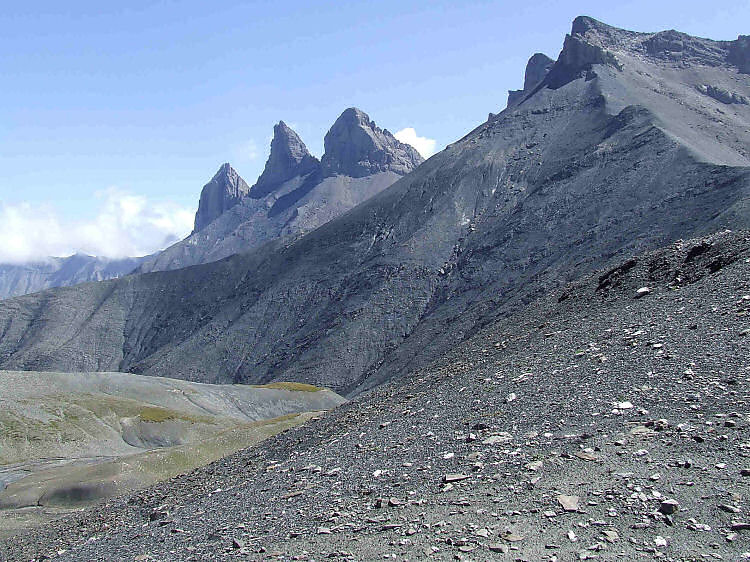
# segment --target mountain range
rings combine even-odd
[[[576,18],[556,59],[538,52],[529,59],[522,89],[509,92],[507,107],[423,163],[356,109],[347,109],[325,137],[326,153],[318,162],[285,124],[277,124],[266,170],[251,188],[226,164],[204,189],[193,234],[123,278],[38,292],[0,302],[0,368],[27,371],[117,371],[211,383],[263,384],[296,381],[332,389],[352,399],[306,424],[166,482],[50,524],[0,547],[8,559],[212,559],[222,555],[282,559],[487,559],[502,555],[520,559],[748,558],[747,450],[750,323],[750,36],[720,42],[673,31],[633,33],[584,16]],[[321,210],[320,221],[305,223],[306,209],[326,209],[325,189],[357,191],[380,173],[396,180],[336,213]]]
[[[143,258],[134,258],[112,259],[77,253],[68,257],[52,257],[42,261],[31,262],[19,264],[0,264],[0,299],[41,291],[48,288],[76,285],[80,283],[106,280],[123,276],[133,271],[141,262]]]
[[[0,365],[7,368],[74,370],[123,370],[214,382],[264,382],[278,378],[324,384],[348,393],[365,388],[420,365],[485,323],[553,286],[617,257],[719,229],[747,227],[750,172],[748,104],[724,102],[702,91],[710,86],[743,98],[750,94],[742,69],[733,62],[737,44],[698,39],[671,32],[640,34],[615,29],[590,19],[577,18],[556,63],[522,100],[482,125],[397,183],[345,215],[289,245],[276,241],[221,263],[166,274],[138,276],[15,300],[0,308],[4,336],[0,343]],[[354,166],[324,155],[321,170],[361,173],[374,166]],[[273,193],[271,178],[256,193]],[[60,316],[76,302],[76,315]],[[335,143],[329,132],[326,150]]]
[[[724,101],[704,92],[722,90],[740,99],[750,95],[742,60],[744,43],[711,41],[673,32],[647,34],[623,31],[585,17],[576,19],[557,60],[523,98],[353,210],[294,241],[273,240],[251,251],[215,263],[58,290],[4,302],[0,309],[0,366],[11,369],[103,371],[118,370],[212,382],[267,382],[271,380],[298,380],[352,394],[423,365],[479,328],[560,284],[623,256],[725,228],[748,228],[750,184],[750,105]],[[337,165],[323,157],[324,173]]]
[[[253,186],[249,187],[228,163],[222,166],[211,181],[202,190],[193,233],[187,238],[144,260],[136,271],[141,273],[175,269],[218,260],[237,253],[250,250],[272,240],[294,238],[318,227],[378,193],[418,166],[423,160],[414,148],[398,141],[388,130],[379,128],[364,112],[356,108],[350,108],[342,113],[325,136],[324,143],[325,152],[321,160],[312,156],[299,136],[282,121],[275,125],[270,153],[263,172]]]
[[[218,260],[233,254],[249,250],[269,240],[299,236],[336,217],[384,189],[424,161],[414,148],[397,140],[387,129],[381,129],[361,109],[349,108],[338,118],[325,137],[325,153],[321,161],[311,155],[300,137],[282,121],[275,125],[270,154],[263,172],[251,188],[228,163],[222,165],[211,180],[202,188],[193,232],[187,238],[151,255],[137,258],[112,259],[77,254],[64,258],[49,258],[43,261],[18,264],[0,264],[0,299],[36,292],[46,289],[117,278],[127,274],[174,269]]]

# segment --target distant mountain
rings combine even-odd
[[[20,264],[0,264],[0,299],[31,293],[54,287],[68,286],[86,282],[106,280],[122,276],[131,272],[140,264],[143,258],[110,259],[80,254],[75,254],[68,257],[53,257],[46,260]]]
[[[375,195],[418,166],[424,160],[415,149],[399,141],[387,130],[377,127],[367,114],[356,108],[349,108],[341,114],[326,135],[324,141],[325,153],[321,161],[311,155],[300,137],[282,121],[275,125],[269,158],[257,182],[250,188],[229,164],[224,164],[202,192],[194,230],[190,236],[144,261],[137,271],[144,272],[175,269],[218,260],[233,254],[249,250],[271,240],[298,236],[316,228]]]
[[[726,229],[750,229],[750,76],[748,40],[712,41],[676,32],[636,33],[577,17],[556,61],[530,73],[530,84],[543,73],[543,78],[512,104],[387,188],[341,216],[296,239],[270,241],[252,250],[215,263],[62,289],[4,301],[0,306],[0,368],[37,370],[116,370],[210,382],[257,382],[297,380],[354,394],[424,366],[489,324],[503,318],[572,279],[646,251]],[[298,177],[269,194],[264,217],[271,222],[277,216],[305,218],[306,177]],[[330,172],[380,169],[379,148],[357,133],[367,150],[323,159],[322,178]],[[213,223],[244,205],[245,198]]]

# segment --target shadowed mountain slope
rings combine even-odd
[[[0,308],[0,367],[25,369],[120,370],[214,382],[263,382],[274,379],[300,380],[354,393],[424,365],[474,332],[564,282],[627,255],[726,228],[750,227],[750,104],[725,102],[707,92],[723,90],[740,99],[750,96],[750,79],[743,71],[745,53],[738,42],[716,42],[671,32],[644,34],[615,29],[588,18],[577,18],[557,61],[532,92],[376,196],[291,244],[275,240],[256,250],[213,264],[54,291],[4,302]]]

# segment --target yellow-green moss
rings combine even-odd
[[[152,406],[147,406],[142,408],[139,414],[139,417],[142,421],[147,422],[160,423],[175,418],[175,412],[160,407]]]
[[[262,388],[279,389],[292,391],[313,392],[318,392],[324,390],[324,389],[310,384],[294,382],[275,382],[261,385],[252,385],[257,388]]]

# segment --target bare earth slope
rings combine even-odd
[[[271,242],[257,250],[212,264],[50,292],[3,302],[0,308],[0,366],[5,368],[87,370],[123,370],[197,380],[263,382],[274,379],[301,380],[352,394],[421,366],[478,330],[555,286],[626,255],[727,228],[750,228],[750,106],[742,101],[750,95],[750,77],[742,72],[748,54],[740,42],[717,42],[668,32],[641,34],[614,29],[588,18],[577,18],[557,62],[527,96],[374,197],[293,243]]]
[[[251,559],[316,560],[336,557],[359,560],[394,559],[483,560],[504,554],[513,560],[598,559],[737,560],[750,550],[750,454],[748,450],[750,357],[750,234],[740,231],[674,244],[663,250],[629,259],[544,297],[519,314],[489,326],[432,365],[401,380],[383,386],[310,423],[165,484],[75,516],[0,546],[0,556],[16,561],[46,555],[62,560],[101,559],[200,560],[241,554]]]

